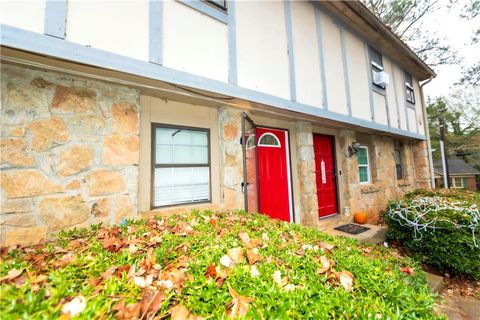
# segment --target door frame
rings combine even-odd
[[[246,127],[247,120],[255,130],[255,157],[256,161],[255,166],[255,176],[257,187],[257,208],[260,209],[260,194],[258,184],[258,147],[256,139],[257,139],[257,135],[256,131],[257,125],[245,112],[242,113],[241,128],[241,143],[242,147],[243,167],[243,174],[242,191],[244,194],[244,208],[245,212],[248,212],[248,194],[247,187],[248,189],[247,175],[247,171],[246,146],[248,139],[246,140],[244,135]]]
[[[293,186],[292,164],[290,144],[290,130],[285,128],[266,126],[257,124],[256,127],[259,128],[276,130],[285,132],[286,134],[285,138],[286,148],[286,163],[287,169],[288,191],[290,200],[289,203],[289,209],[290,223],[295,223],[294,205]],[[260,209],[260,200],[261,202],[260,190],[258,190],[259,207]],[[257,180],[258,178],[258,169],[257,171]],[[257,159],[258,162],[258,156]],[[258,149],[258,144],[257,147]]]
[[[333,162],[335,177],[335,186],[337,211],[336,213],[321,217],[317,217],[320,219],[324,219],[332,217],[338,215],[340,215],[340,208],[339,189],[338,176],[339,174],[337,164],[336,143],[336,136],[331,134],[326,134],[315,132],[311,133],[314,135],[318,135],[330,137],[332,140],[332,148]]]

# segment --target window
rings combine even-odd
[[[452,179],[451,177],[449,181],[450,187],[455,188],[464,188],[463,179],[460,177],[453,177]]]
[[[281,145],[278,139],[274,134],[270,133],[265,133],[260,137],[258,145],[260,146],[273,147],[277,147],[277,148],[281,147]]]
[[[204,0],[206,3],[211,5],[222,10],[226,11],[227,9],[227,1],[213,0]]]
[[[405,82],[406,97],[406,101],[412,104],[415,104],[415,97],[413,85],[413,82],[411,74],[404,72]]]
[[[394,154],[395,166],[396,176],[397,180],[402,180],[404,175],[403,170],[402,156],[402,152],[403,146],[401,142],[397,141],[395,141]]]
[[[362,183],[370,183],[370,172],[368,154],[368,148],[364,146],[360,146],[357,151],[357,156],[359,175],[359,182]]]
[[[372,79],[372,83],[378,87],[385,89],[385,86],[377,85],[374,80],[375,78],[375,74],[384,70],[383,66],[383,62],[382,55],[376,50],[370,46],[368,46],[368,53],[371,65]]]
[[[154,125],[152,141],[153,143],[153,155],[152,159],[153,175],[153,206],[158,207],[172,205],[191,203],[206,202],[210,201],[210,173],[209,130],[176,126],[162,125]]]

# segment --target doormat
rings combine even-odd
[[[333,228],[336,230],[342,231],[347,233],[356,235],[364,232],[370,229],[370,228],[363,226],[358,225],[356,224],[350,223],[348,224],[343,225]]]

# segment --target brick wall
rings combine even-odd
[[[129,88],[56,73],[3,64],[1,72],[1,181],[0,244],[26,243],[39,241],[62,229],[102,222],[117,222],[127,217],[136,215],[138,182],[139,132],[139,91]]]

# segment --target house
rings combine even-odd
[[[198,209],[245,209],[250,212],[258,211],[283,220],[316,227],[326,217],[346,217],[358,211],[367,211],[371,223],[375,222],[387,201],[416,188],[430,188],[433,175],[430,156],[422,85],[435,76],[434,72],[359,1],[184,1],[180,0],[115,2],[101,1],[40,0],[1,2],[1,83],[2,87],[1,132],[1,198],[2,244],[35,242],[60,230],[102,222],[118,222],[127,217],[139,217]]]
[[[461,188],[474,191],[478,190],[476,179],[476,175],[480,175],[480,172],[460,158],[454,157],[449,157],[448,160],[449,180],[449,184],[451,188]],[[443,167],[441,161],[437,161],[434,165],[434,171],[435,183],[436,187],[444,187],[444,178]]]

